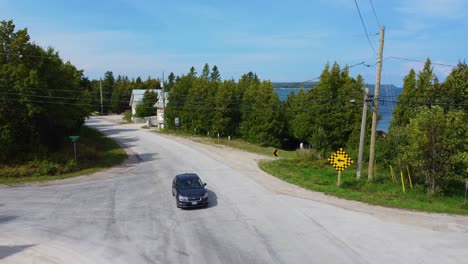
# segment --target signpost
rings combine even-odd
[[[174,122],[175,122],[175,126],[178,127],[179,125],[179,118],[177,117],[175,117]]]
[[[76,145],[76,141],[81,137],[77,136],[69,136],[69,139],[73,142],[74,146],[74,159],[76,163],[77,161]]]
[[[332,155],[328,160],[334,168],[338,171],[338,175],[337,186],[340,186],[341,182],[341,172],[349,166],[353,162],[351,158],[349,156],[343,149],[344,148],[340,148],[337,152]]]
[[[278,157],[279,153],[279,151],[280,150],[276,149],[273,151],[273,155],[276,157]]]

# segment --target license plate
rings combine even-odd
[[[190,204],[194,205],[197,205],[197,202],[193,202]]]

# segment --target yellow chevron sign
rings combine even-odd
[[[345,169],[351,164],[353,163],[352,159],[349,156],[341,147],[337,152],[332,155],[328,160],[335,169],[339,172],[341,172]]]
[[[273,151],[273,155],[276,157],[278,157],[279,153],[279,151],[280,150],[276,149]]]

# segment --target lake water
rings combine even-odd
[[[380,95],[381,101],[380,99],[379,113],[381,118],[378,122],[377,126],[377,130],[388,132],[389,125],[392,118],[392,112],[395,107],[395,103],[398,96],[402,91],[402,89],[391,85],[381,85]],[[299,90],[298,88],[274,88],[278,95],[281,101],[285,101],[292,90],[296,95]],[[374,90],[374,85],[369,85],[369,89],[372,95]],[[303,89],[307,91],[309,89]]]

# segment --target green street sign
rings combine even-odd
[[[69,136],[69,139],[73,142],[77,141],[80,137],[78,136]]]

